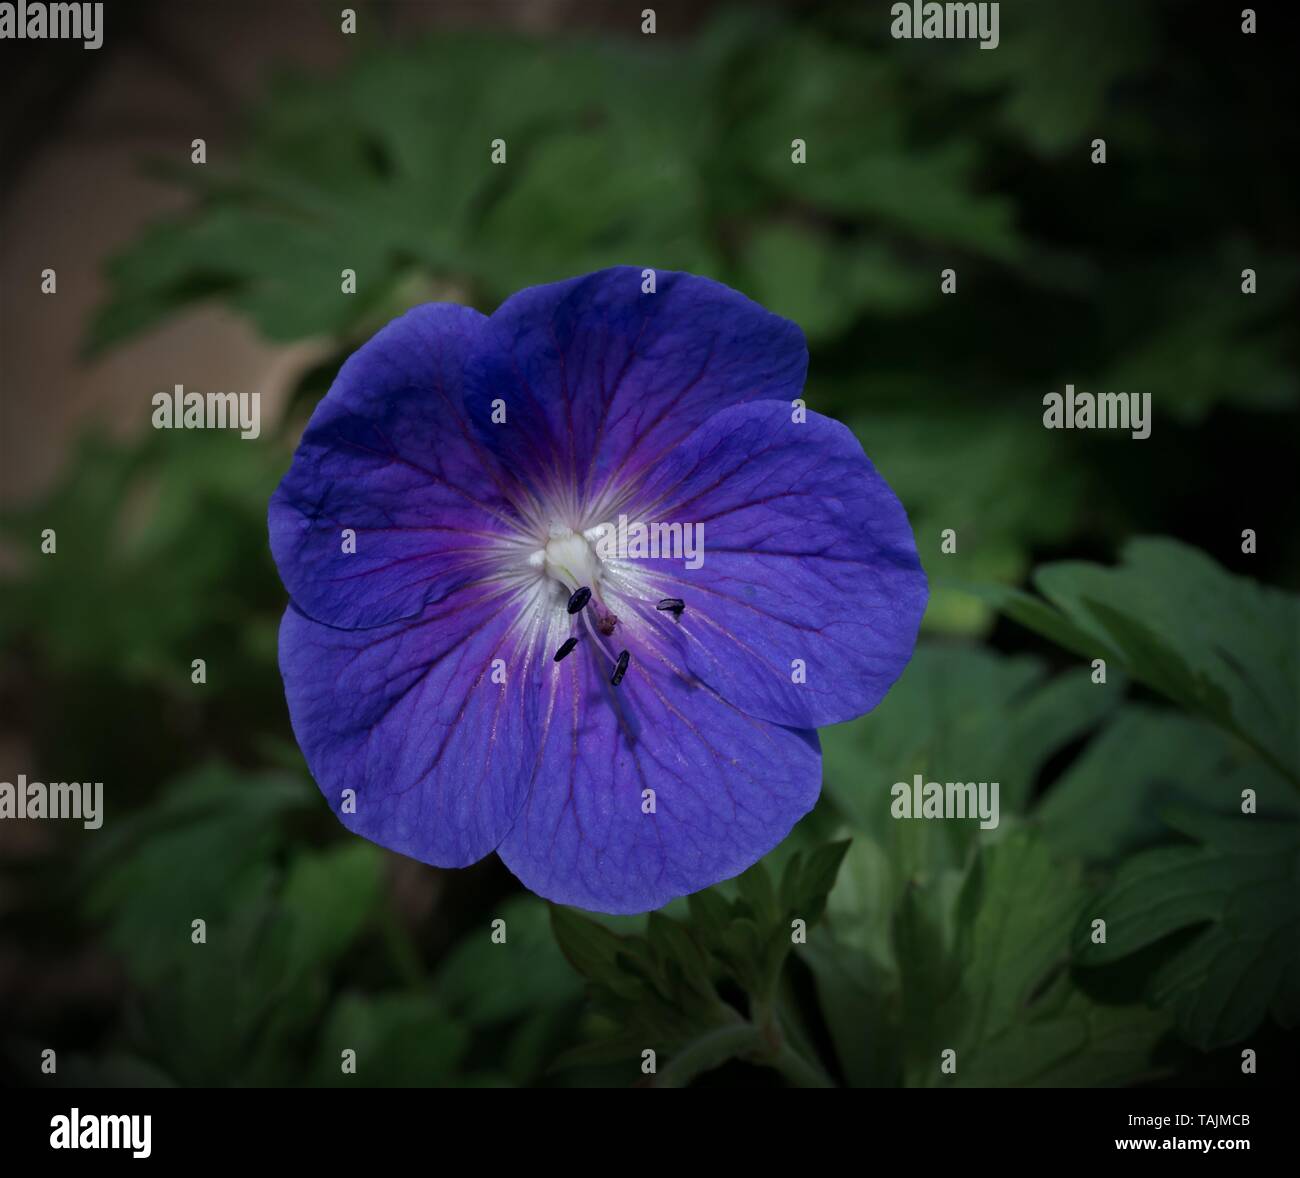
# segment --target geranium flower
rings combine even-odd
[[[529,889],[555,901],[606,912],[641,912],[738,874],[779,843],[817,800],[822,772],[816,727],[855,718],[877,705],[909,660],[928,592],[904,510],[845,425],[801,408],[807,353],[801,329],[724,286],[696,276],[658,272],[653,293],[644,293],[641,270],[618,268],[518,292],[489,317],[449,303],[418,306],[384,328],[347,361],[314,415],[268,513],[272,550],[291,601],[280,630],[280,661],[293,728],[319,788],[349,830],[416,859],[444,867],[469,865],[494,850]],[[696,560],[612,554],[606,527],[622,520],[703,526],[703,548]]]

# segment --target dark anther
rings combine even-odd
[[[589,587],[584,586],[577,589],[571,596],[567,604],[567,610],[570,615],[578,614],[586,605],[591,597],[591,591]]]
[[[612,685],[617,686],[621,683],[626,673],[630,658],[630,653],[626,650],[622,650],[618,656],[616,664],[611,680]]]
[[[663,598],[657,604],[656,609],[665,612],[672,612],[675,617],[680,617],[685,608],[685,604],[683,600],[679,598]]]
[[[577,642],[577,637],[568,637],[562,644],[556,652],[553,659],[557,663],[562,660],[576,648]]]

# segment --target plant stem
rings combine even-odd
[[[761,1032],[752,1024],[742,1019],[734,1023],[716,1028],[697,1039],[675,1056],[657,1077],[655,1087],[675,1088],[684,1086],[697,1075],[720,1065],[730,1059],[762,1051],[765,1046]]]
[[[780,1072],[793,1087],[808,1088],[832,1088],[836,1085],[822,1070],[818,1065],[809,1061],[787,1043],[784,1043],[769,1064]]]
[[[773,1042],[773,1027],[764,1028],[738,1017],[735,1021],[722,1025],[698,1038],[675,1056],[658,1075],[654,1086],[668,1088],[683,1087],[697,1076],[734,1058],[741,1058],[778,1070],[791,1086],[803,1088],[832,1088],[834,1083],[817,1064],[808,1060],[785,1040],[776,1028],[776,1043]]]

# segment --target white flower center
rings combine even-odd
[[[535,554],[531,563],[541,567],[547,576],[565,586],[571,593],[581,587],[595,589],[602,576],[602,564],[591,543],[585,536],[561,525],[552,525],[546,547]]]

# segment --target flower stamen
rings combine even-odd
[[[610,681],[612,685],[617,686],[621,683],[627,671],[630,660],[630,654],[628,650],[624,650],[619,653],[615,667]]]

